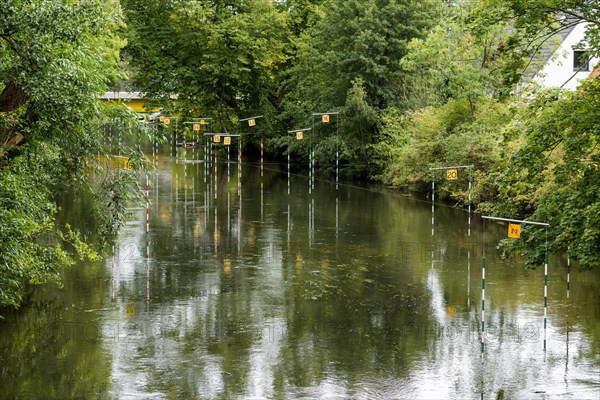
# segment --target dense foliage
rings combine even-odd
[[[0,306],[19,306],[28,284],[41,284],[50,279],[58,279],[60,270],[71,264],[74,252],[84,257],[94,257],[94,253],[77,230],[55,225],[56,195],[69,190],[91,190],[95,192],[99,211],[104,216],[109,200],[119,196],[117,180],[111,175],[102,188],[91,189],[90,172],[105,173],[91,156],[104,151],[100,124],[106,118],[97,96],[105,90],[107,83],[119,74],[115,67],[121,42],[114,33],[120,21],[118,3],[111,1],[91,0],[58,2],[46,0],[12,0],[3,2],[0,20]],[[124,118],[123,111],[116,110]]]

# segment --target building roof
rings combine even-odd
[[[143,98],[143,93],[139,92],[105,92],[104,95],[100,95],[100,99],[107,100],[142,100]]]
[[[541,44],[541,48],[533,56],[532,68],[525,75],[525,79],[529,80],[535,77],[541,70],[551,59],[554,53],[560,48],[560,44],[563,43],[581,21],[580,19],[572,18],[573,17],[563,19],[564,28],[559,31],[554,35],[548,38]],[[557,44],[552,42],[552,38],[558,36],[560,42]]]

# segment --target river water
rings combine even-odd
[[[288,187],[287,167],[266,163],[262,176],[258,164],[244,164],[242,184],[237,186],[237,164],[218,162],[216,177],[213,163],[202,163],[199,149],[178,149],[176,158],[162,153],[151,176],[148,233],[145,207],[131,207],[132,216],[117,240],[114,258],[109,252],[103,261],[80,263],[64,274],[64,288],[49,285],[37,291],[29,304],[0,323],[0,398],[209,399],[263,399],[267,398],[364,399],[596,399],[600,398],[600,275],[596,272],[580,272],[572,265],[567,291],[567,258],[552,255],[549,260],[547,327],[544,332],[544,269],[524,270],[522,259],[501,260],[494,244],[506,235],[506,226],[474,217],[469,237],[467,212],[440,205],[435,208],[435,230],[432,236],[431,203],[381,190],[343,185],[318,179],[310,190],[306,170],[294,170]],[[84,227],[92,223],[86,199],[64,199],[62,218]],[[486,252],[484,336],[481,332],[482,254]]]

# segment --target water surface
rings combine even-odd
[[[109,252],[101,263],[81,263],[65,274],[63,289],[50,286],[38,291],[30,304],[0,323],[0,398],[213,399],[313,398],[334,399],[440,399],[494,398],[503,391],[506,398],[557,399],[599,399],[600,393],[600,279],[597,272],[581,272],[571,267],[570,290],[567,295],[567,261],[563,256],[549,258],[547,350],[543,351],[543,268],[528,272],[519,259],[500,260],[494,244],[506,234],[506,227],[474,218],[472,234],[468,236],[466,212],[439,205],[435,208],[435,231],[432,237],[430,203],[384,191],[341,185],[318,179],[310,193],[305,170],[294,171],[288,194],[287,167],[267,163],[262,177],[257,164],[244,164],[241,189],[237,181],[237,165],[218,162],[216,178],[213,163],[204,164],[199,149],[178,149],[177,158],[162,154],[151,177],[149,230],[147,234],[145,207],[132,207],[132,217],[117,239],[114,259]],[[92,224],[85,199],[64,199],[63,218],[82,225]],[[486,251],[485,353],[481,353],[481,260],[484,247]]]

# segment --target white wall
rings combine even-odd
[[[554,53],[551,59],[534,78],[534,81],[545,87],[563,87],[567,89],[573,90],[579,85],[579,81],[588,77],[596,64],[600,61],[600,58],[592,58],[589,63],[589,71],[582,71],[575,74],[573,67],[573,48],[583,40],[587,23],[579,23]]]

